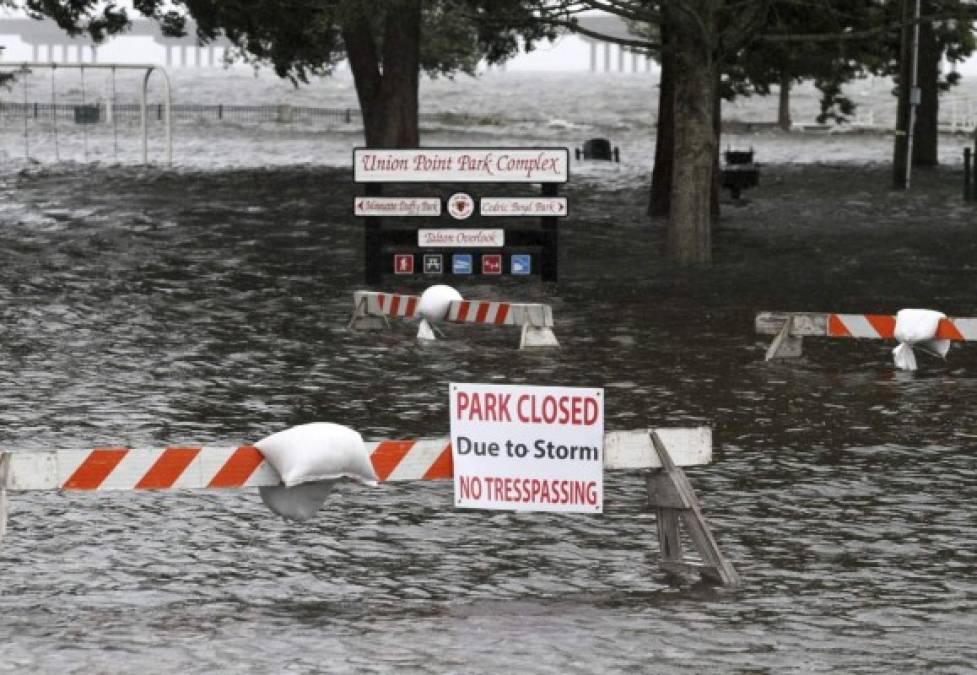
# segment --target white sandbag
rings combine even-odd
[[[913,347],[917,347],[922,349],[942,358],[946,357],[951,341],[935,338],[941,320],[947,316],[939,311],[920,309],[902,309],[897,314],[894,336],[900,343],[893,351],[894,362],[896,367],[905,370],[916,370],[917,365]]]
[[[270,509],[286,520],[304,521],[314,516],[332,491],[335,480],[318,480],[311,483],[306,483],[289,487],[285,485],[265,485],[260,488],[261,500]]]
[[[432,323],[442,321],[447,317],[451,302],[463,300],[461,295],[455,288],[445,285],[436,285],[428,288],[421,295],[418,305],[417,312],[420,317]]]
[[[348,427],[331,423],[311,423],[294,427],[269,436],[254,444],[264,457],[278,473],[286,486],[293,486],[305,483],[347,477],[372,485],[376,485],[377,477],[361,435]]]
[[[260,494],[263,501],[272,511],[287,520],[304,521],[311,519],[318,511],[332,490],[336,480],[324,480],[300,484],[291,487],[283,485],[279,486],[260,486]]]

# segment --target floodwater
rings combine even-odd
[[[65,163],[0,174],[0,448],[242,444],[296,424],[326,420],[350,425],[372,439],[446,434],[449,381],[604,386],[606,429],[709,424],[715,435],[714,463],[688,471],[721,547],[744,577],[741,589],[722,589],[661,574],[654,525],[639,473],[609,473],[603,516],[454,511],[449,483],[344,486],[328,499],[319,517],[305,524],[286,524],[265,509],[256,492],[119,494],[13,493],[9,533],[0,548],[0,672],[690,672],[971,672],[977,659],[976,419],[977,348],[955,344],[945,363],[922,355],[917,374],[893,372],[889,343],[807,339],[802,359],[773,365],[762,361],[768,338],[753,335],[753,316],[760,310],[888,312],[915,305],[973,317],[977,211],[962,204],[956,167],[918,174],[911,195],[890,192],[888,168],[870,164],[764,165],[762,183],[742,205],[726,204],[711,269],[679,271],[663,262],[663,226],[641,218],[648,175],[630,165],[577,166],[567,188],[572,214],[561,226],[561,280],[554,284],[508,279],[457,284],[466,297],[550,302],[562,350],[520,353],[515,331],[451,325],[437,346],[418,346],[408,323],[376,335],[346,331],[352,292],[362,287],[362,225],[351,216],[349,169],[321,166],[165,170]],[[425,283],[389,280],[385,290],[420,291]]]

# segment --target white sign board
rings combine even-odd
[[[418,247],[503,247],[505,238],[503,229],[418,229]]]
[[[567,216],[567,199],[563,197],[500,198],[492,197],[483,197],[480,201],[480,215],[485,216],[507,217],[526,216],[546,216],[563,217]]]
[[[354,197],[354,216],[387,216],[400,217],[423,216],[439,216],[441,212],[441,198],[361,197]]]
[[[456,507],[527,511],[601,513],[603,505],[603,389],[581,388],[452,383],[450,387],[450,424]]]
[[[383,182],[462,182],[485,183],[567,183],[569,173],[569,150],[565,148],[433,148],[387,149],[355,148],[353,155],[354,182],[361,183]]]

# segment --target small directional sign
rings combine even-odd
[[[425,274],[443,274],[443,254],[424,254],[423,261],[424,266],[423,270]]]
[[[441,215],[441,202],[440,198],[411,197],[407,198],[358,196],[354,198],[354,216],[390,216],[394,217],[437,216]]]
[[[481,259],[483,275],[502,275],[502,256],[499,254],[484,254]]]
[[[480,201],[480,212],[481,216],[500,217],[564,217],[568,215],[567,201],[566,197],[532,197],[528,198],[504,197],[483,197]]]
[[[469,275],[473,273],[473,262],[471,254],[454,254],[452,257],[452,273],[458,275]]]
[[[414,273],[414,254],[396,254],[394,257],[394,273],[398,275],[409,275]]]

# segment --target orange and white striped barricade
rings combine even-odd
[[[553,309],[547,304],[470,300],[451,301],[445,320],[446,322],[476,324],[490,326],[521,326],[520,348],[535,347],[559,347],[553,328]],[[348,327],[353,330],[375,330],[387,328],[389,323],[388,317],[411,320],[420,318],[417,312],[420,296],[366,291],[355,291],[353,299],[354,308]]]
[[[766,359],[799,357],[802,353],[802,337],[814,336],[835,338],[894,339],[896,316],[872,314],[846,314],[799,312],[760,312],[755,319],[756,334],[775,336],[766,353]],[[977,341],[977,318],[948,318],[940,321],[935,338],[955,341]]]
[[[254,446],[222,447],[184,445],[154,449],[107,447],[80,450],[0,451],[0,511],[8,492],[44,490],[75,491],[123,491],[240,489],[281,484],[281,478]],[[701,518],[695,496],[679,467],[710,464],[712,457],[712,433],[708,427],[628,430],[604,433],[604,469],[609,470],[654,470],[648,484],[649,494],[659,511],[659,533],[663,554],[663,565],[669,570],[690,566],[682,560],[677,528],[680,517],[692,531]],[[451,479],[453,475],[451,446],[448,438],[366,441],[374,469],[380,482]],[[736,583],[736,578],[713,542],[712,549],[700,550],[705,565],[697,568],[704,576],[726,583]],[[0,524],[0,533],[5,529],[5,517]]]

